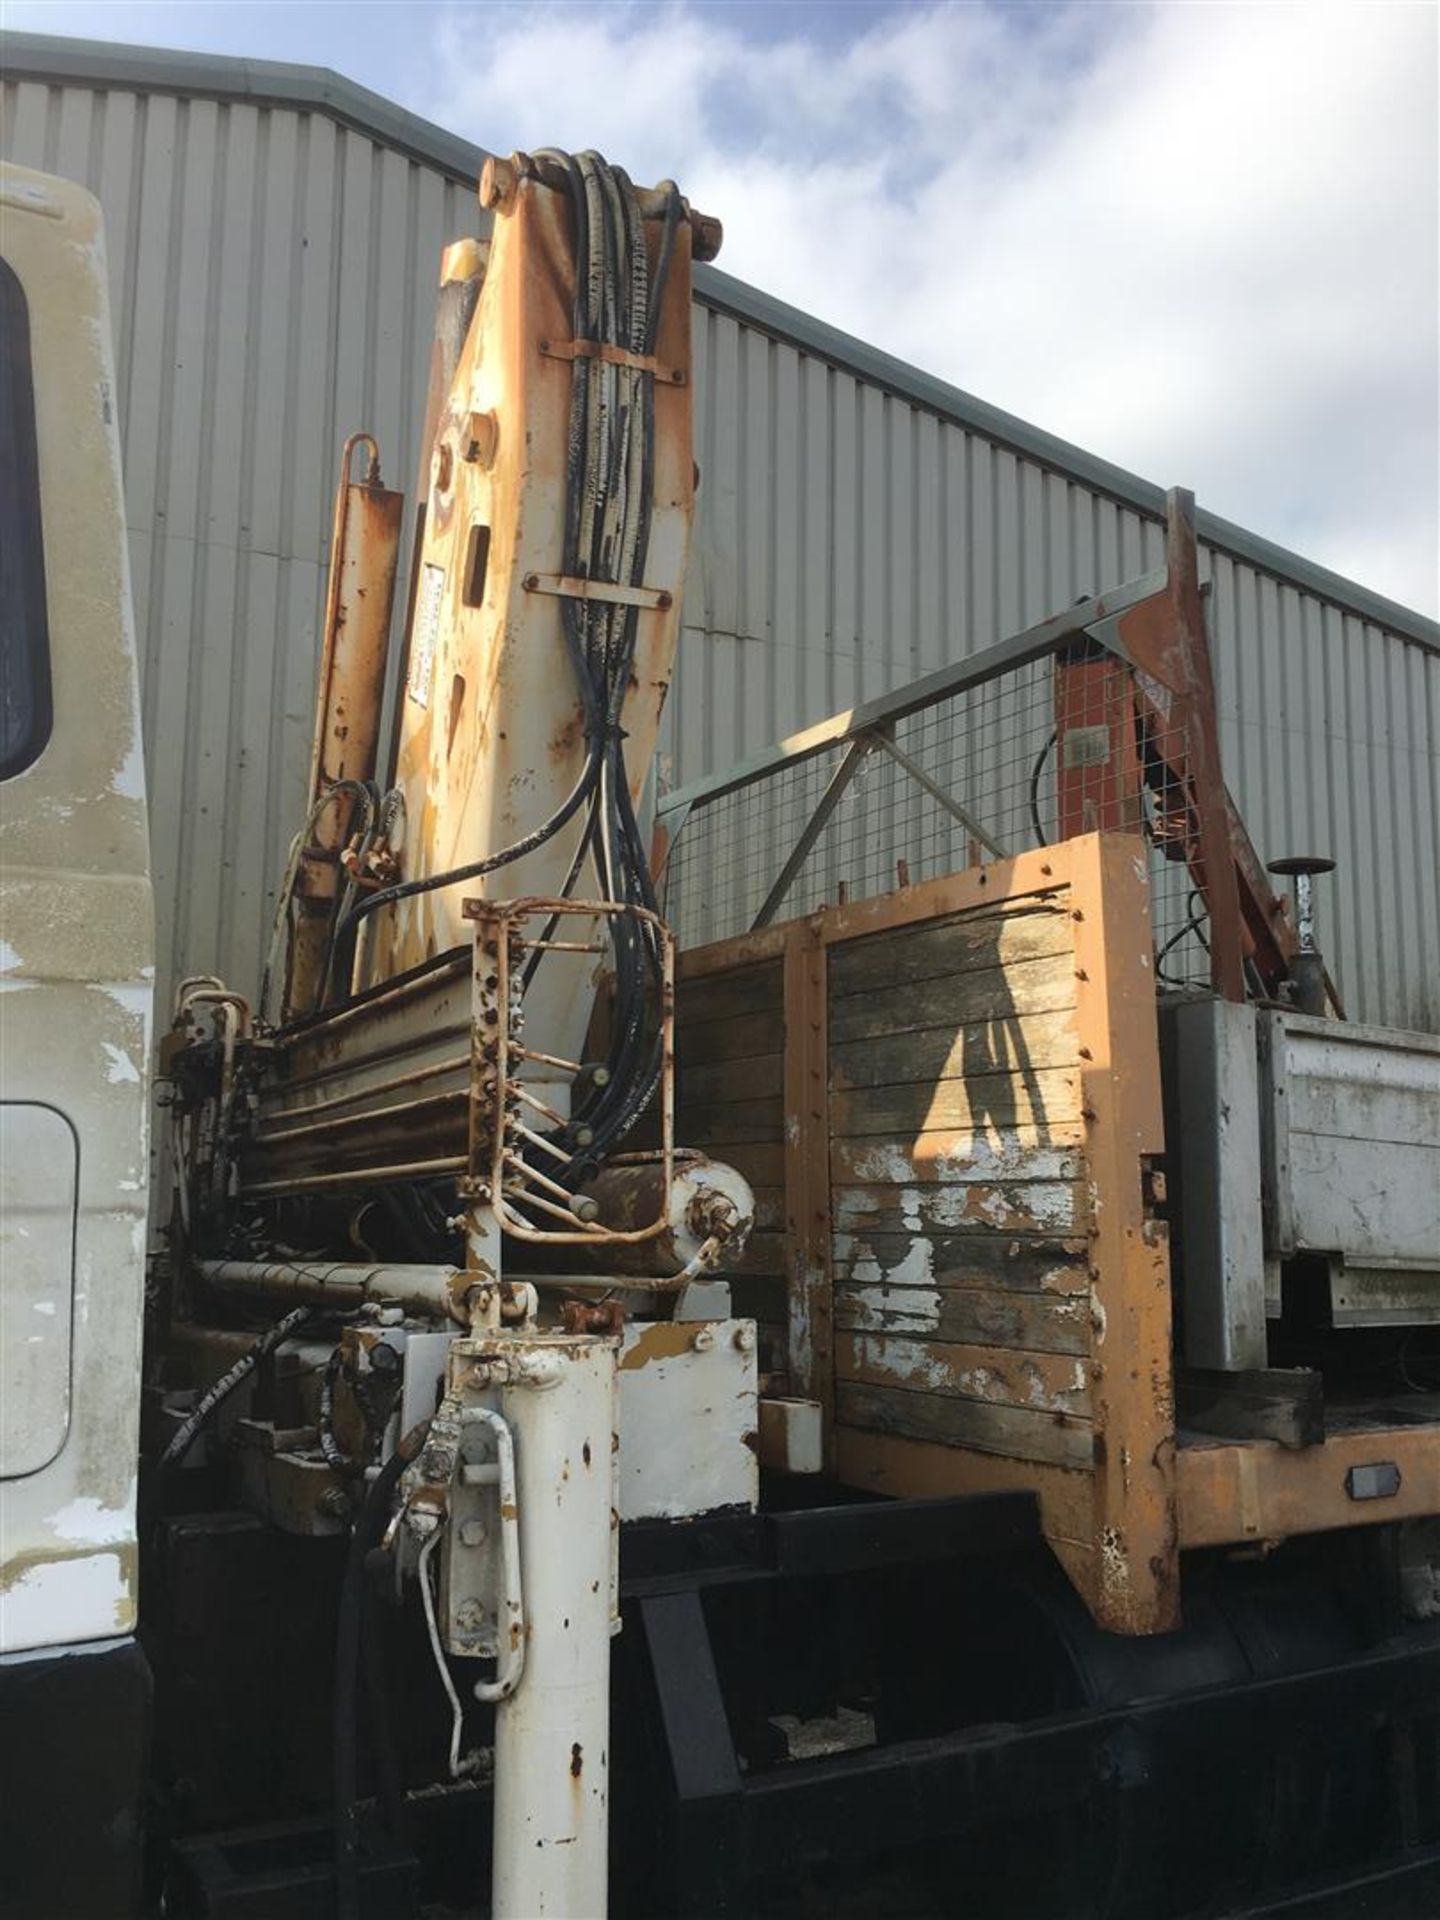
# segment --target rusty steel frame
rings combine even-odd
[[[513,900],[467,900],[464,915],[474,923],[469,1144],[465,1184],[466,1196],[489,1207],[498,1226],[510,1237],[535,1244],[596,1246],[641,1244],[658,1238],[668,1227],[674,1168],[674,1030],[675,958],[673,937],[661,917],[647,909],[625,903],[536,897]],[[658,1096],[662,1182],[658,1217],[640,1229],[619,1229],[577,1221],[575,1229],[552,1230],[535,1227],[506,1204],[505,1194],[517,1191],[509,1182],[505,1155],[512,1149],[512,1112],[525,1052],[512,1022],[518,1007],[512,995],[512,936],[524,947],[518,925],[529,919],[558,920],[566,916],[594,922],[625,916],[652,928],[659,944],[662,968],[660,1019],[661,1067]],[[520,1196],[548,1212],[560,1209],[526,1189]],[[565,951],[589,951],[590,942],[563,943]]]
[[[1382,1524],[1440,1515],[1440,1424],[1338,1430],[1313,1447],[1292,1449],[1273,1441],[1185,1445],[1179,1451],[1176,1474],[1181,1548],[1272,1542],[1296,1535]],[[1399,1469],[1397,1491],[1384,1497],[1358,1498],[1346,1486],[1352,1469],[1385,1464]]]

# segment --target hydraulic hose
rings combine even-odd
[[[202,1429],[223,1403],[269,1354],[315,1315],[313,1307],[307,1306],[294,1309],[264,1333],[240,1359],[208,1389],[169,1441],[160,1459],[161,1470],[172,1467],[182,1460]]]

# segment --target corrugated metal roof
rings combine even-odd
[[[481,223],[471,189],[481,153],[328,73],[9,35],[1,144],[7,156],[82,180],[101,196],[107,219],[136,602],[142,638],[162,957],[177,971],[216,967],[253,990],[272,889],[300,801],[308,750],[334,457],[346,430],[374,427],[393,483],[408,487],[415,471],[439,249]],[[1158,562],[1160,491],[713,271],[697,276],[697,452],[703,478],[686,631],[667,732],[673,777],[684,782],[743,757],[796,727],[991,643],[1087,592],[1108,588]],[[1353,1013],[1398,1024],[1440,1024],[1440,627],[1203,513],[1215,594],[1215,648],[1226,768],[1262,853],[1329,851],[1340,859],[1323,926]]]

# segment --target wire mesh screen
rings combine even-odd
[[[1169,695],[1125,662],[1093,645],[1063,648],[814,747],[776,756],[761,775],[692,802],[671,819],[672,843],[665,871],[665,909],[681,947],[693,947],[846,900],[858,900],[1098,828],[1139,831],[1147,842],[1157,960],[1164,983],[1208,980],[1207,921],[1197,877],[1197,830],[1185,783],[1185,744],[1171,724]]]

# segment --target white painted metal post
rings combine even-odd
[[[514,1694],[497,1707],[495,1755],[493,1920],[604,1920],[607,1890],[609,1699],[611,1613],[612,1459],[615,1426],[617,1343],[612,1339],[546,1333],[519,1335],[504,1342],[513,1382],[502,1389],[501,1410],[514,1435],[527,1649],[524,1676]]]

